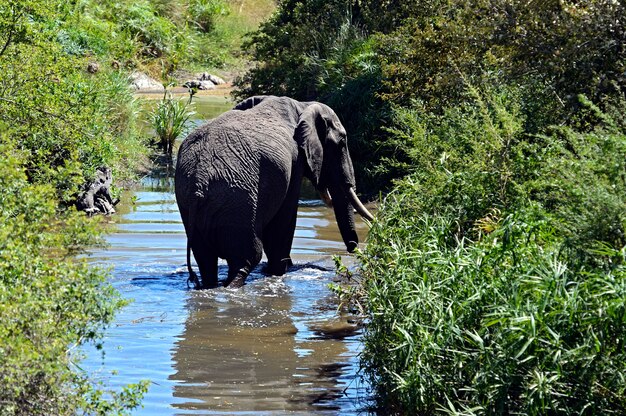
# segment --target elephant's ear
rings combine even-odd
[[[323,145],[326,135],[326,122],[322,115],[324,110],[319,104],[315,103],[307,107],[302,113],[299,119],[299,122],[295,130],[294,137],[299,146],[303,151],[306,158],[306,162],[311,174],[311,179],[315,187],[318,187],[321,175],[323,159]]]
[[[237,104],[234,108],[236,110],[247,110],[257,105],[267,98],[271,97],[269,96],[261,95],[263,96],[256,96],[250,97],[244,100]]]

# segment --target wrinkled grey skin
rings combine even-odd
[[[354,173],[346,142],[346,132],[335,113],[326,105],[315,102],[299,102],[286,97],[256,96],[241,102],[233,109],[193,131],[184,141],[179,149],[175,179],[176,198],[188,238],[188,265],[191,281],[196,282],[196,287],[211,288],[218,285],[217,258],[224,258],[228,264],[228,275],[225,285],[237,287],[243,285],[248,274],[260,262],[263,249],[268,257],[267,272],[274,275],[283,275],[291,264],[290,252],[295,229],[301,181],[303,176],[309,178],[318,190],[329,189],[339,229],[348,251],[352,252],[357,247],[358,239],[355,229],[353,209],[346,192],[348,188],[355,186]],[[190,267],[189,248],[193,250],[202,278],[202,284]]]

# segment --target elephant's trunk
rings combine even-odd
[[[353,209],[348,195],[337,186],[330,186],[329,190],[332,197],[334,211],[338,226],[343,240],[346,246],[348,252],[352,252],[358,247],[358,237],[355,229],[355,225]]]

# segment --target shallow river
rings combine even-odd
[[[367,388],[357,374],[360,332],[351,322],[351,317],[337,312],[337,300],[327,287],[335,277],[331,255],[338,254],[349,261],[331,210],[325,207],[310,190],[303,193],[292,251],[296,267],[283,277],[266,277],[256,270],[250,275],[244,288],[199,291],[187,289],[185,258],[186,239],[174,197],[172,173],[165,169],[144,179],[139,190],[125,194],[116,214],[110,218],[112,231],[107,237],[109,248],[91,253],[93,263],[112,267],[112,283],[124,298],[135,300],[118,313],[115,323],[107,330],[104,345],[105,355],[91,349],[83,366],[115,387],[148,378],[152,383],[143,403],[145,407],[133,413],[142,415],[251,414],[356,414],[366,405]],[[213,117],[231,106],[222,99],[206,97],[199,100],[198,119]],[[366,225],[357,219],[359,236],[362,242],[366,234]],[[227,270],[224,262],[220,261],[220,280],[225,279]]]

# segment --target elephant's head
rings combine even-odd
[[[304,156],[307,168],[305,174],[312,182],[325,200],[329,192],[332,199],[332,204],[341,234],[348,251],[352,253],[358,244],[358,237],[355,229],[353,209],[357,210],[363,217],[371,221],[373,217],[363,205],[356,195],[354,171],[348,149],[346,132],[334,111],[326,105],[319,103],[311,103],[302,111],[295,133],[295,138]]]

